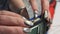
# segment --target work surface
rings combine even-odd
[[[52,24],[48,32],[48,34],[60,34],[60,2],[57,2],[55,10],[55,12]]]

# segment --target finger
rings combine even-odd
[[[12,16],[0,15],[0,25],[4,25],[11,26],[24,26],[25,27],[26,26],[24,22],[23,18],[13,17]]]
[[[24,27],[17,27],[11,26],[13,27],[5,26],[0,26],[0,34],[27,34],[27,33],[23,31]]]
[[[25,5],[23,1],[24,0],[9,0],[12,5],[17,8],[21,7],[25,7]]]
[[[29,1],[31,5],[33,10],[36,11],[34,10],[38,10],[38,6],[36,0],[31,0]]]
[[[4,15],[11,16],[18,17],[22,17],[20,15],[9,11],[3,10],[1,12],[0,10],[0,15]]]

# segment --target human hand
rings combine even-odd
[[[24,24],[24,20],[21,16],[17,14],[12,12],[6,11],[2,10],[4,11],[0,11],[0,34],[28,34],[22,30],[25,28],[28,28],[28,26]]]

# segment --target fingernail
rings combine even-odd
[[[24,28],[23,31],[27,33],[32,31],[29,29],[31,28]]]

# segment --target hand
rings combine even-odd
[[[23,28],[27,28],[28,26],[25,25],[24,22],[23,18],[19,15],[15,13],[7,11],[3,11],[5,10],[1,11],[0,12],[0,34],[28,34],[24,32],[23,29]]]

